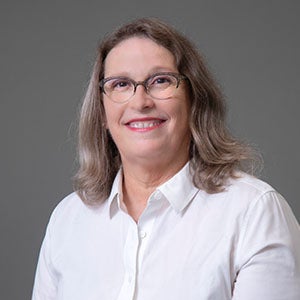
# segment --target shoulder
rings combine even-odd
[[[68,195],[60,201],[53,211],[50,218],[48,226],[48,229],[52,230],[56,227],[61,228],[65,227],[68,224],[72,223],[82,211],[82,210],[86,209],[86,206],[80,198],[76,192],[74,192]]]
[[[84,205],[82,201],[76,192],[73,192],[62,199],[55,208],[52,214],[53,216],[57,216],[63,214],[67,212],[69,214],[76,211],[82,207]]]
[[[237,178],[230,179],[224,191],[223,192],[205,196],[205,201],[209,206],[218,210],[220,209],[227,212],[226,213],[227,218],[234,220],[238,220],[243,223],[253,214],[260,214],[265,216],[263,217],[274,215],[274,210],[279,215],[281,210],[286,214],[290,214],[291,212],[289,207],[285,199],[269,184],[259,179],[244,173],[239,173]]]
[[[233,179],[226,192],[228,202],[232,201],[233,207],[239,207],[242,217],[243,228],[248,230],[252,227],[254,234],[257,230],[257,224],[261,224],[259,227],[261,231],[263,227],[268,229],[272,228],[277,230],[272,230],[272,232],[278,234],[278,227],[283,232],[282,236],[285,237],[289,236],[291,232],[299,234],[299,225],[289,205],[282,195],[275,190],[272,186],[265,182],[249,175],[242,173],[237,179]]]
[[[68,231],[68,228],[72,228],[76,224],[81,224],[93,219],[99,219],[100,216],[106,213],[109,206],[108,201],[101,202],[99,205],[92,206],[86,205],[75,191],[61,200],[55,208],[52,213],[48,224],[48,228],[51,232],[55,230],[61,232]]]
[[[253,176],[240,172],[237,178],[231,179],[228,184],[225,191],[225,196],[229,201],[240,202],[244,205],[248,206],[254,205],[258,201],[264,199],[270,201],[275,198],[283,200],[282,196],[269,184]]]
[[[269,192],[275,192],[275,189],[269,184],[264,181],[257,178],[248,174],[241,172],[239,172],[236,178],[230,180],[228,185],[226,189],[229,193],[241,192],[250,193],[250,194],[259,196]]]

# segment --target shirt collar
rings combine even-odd
[[[114,180],[111,190],[111,192],[108,198],[108,205],[110,216],[111,217],[119,210],[120,204],[120,200],[122,193],[122,179],[123,177],[122,172],[122,168],[120,168]]]
[[[182,169],[166,182],[157,188],[156,190],[163,194],[163,195],[177,213],[181,212],[190,202],[196,195],[199,190],[198,188],[194,186],[190,170],[189,161]],[[108,199],[108,205],[111,217],[119,210],[120,206],[120,200],[122,197],[122,180],[123,176],[121,167],[117,174],[113,183],[110,195]]]
[[[191,173],[190,172],[190,166],[189,161],[181,170],[166,182],[157,188],[166,198],[177,213],[181,212],[190,202],[196,195],[200,189],[194,186]]]

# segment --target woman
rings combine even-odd
[[[80,168],[75,179],[75,192],[64,199],[52,214],[41,250],[32,299],[140,299],[144,300],[209,299],[300,299],[300,241],[299,226],[285,200],[269,185],[243,172],[243,168],[251,157],[251,151],[232,137],[227,131],[224,120],[225,109],[221,94],[194,46],[184,37],[169,26],[155,19],[139,19],[122,27],[107,37],[100,46],[89,87],[81,111],[79,139]]]

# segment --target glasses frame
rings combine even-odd
[[[170,72],[158,72],[160,73],[155,73],[145,79],[146,80],[140,81],[136,81],[128,77],[124,76],[114,76],[101,79],[99,83],[100,91],[105,94],[106,94],[108,98],[112,101],[116,103],[125,103],[127,102],[135,95],[137,87],[140,85],[142,85],[148,95],[157,100],[162,100],[162,101],[167,99],[169,98],[160,99],[162,98],[157,98],[152,96],[150,91],[149,90],[148,82],[153,78],[160,75],[164,75],[173,76],[176,80],[176,89],[178,88],[181,81],[183,80],[187,80],[188,78],[184,75],[178,73]],[[106,93],[104,87],[105,83],[114,79],[122,79],[127,80],[132,83],[133,87],[134,87],[132,95],[127,99],[123,101],[116,101],[109,97]]]

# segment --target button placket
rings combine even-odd
[[[129,224],[127,236],[124,247],[124,255],[123,257],[124,261],[125,275],[123,284],[119,295],[118,300],[130,300],[134,299],[134,296],[136,287],[137,265],[139,242],[138,228],[136,224],[133,220],[130,220],[130,224]]]
[[[139,244],[138,259],[138,270],[140,270],[144,257],[145,251],[147,247],[152,230],[157,216],[157,213],[160,209],[162,205],[162,201],[161,201],[163,197],[160,191],[158,190],[153,193],[153,194],[150,198],[147,206],[138,224],[138,229],[140,245]]]
[[[140,272],[142,263],[144,256],[145,250],[147,246],[150,235],[157,216],[157,213],[160,209],[162,205],[162,201],[160,201],[163,197],[160,191],[156,191],[150,198],[147,206],[137,225],[133,220],[128,214],[124,213],[126,220],[126,225],[129,220],[128,232],[124,247],[124,259],[125,275],[123,284],[119,295],[118,300],[131,300],[135,299],[136,291],[136,286],[138,283],[138,275]]]

